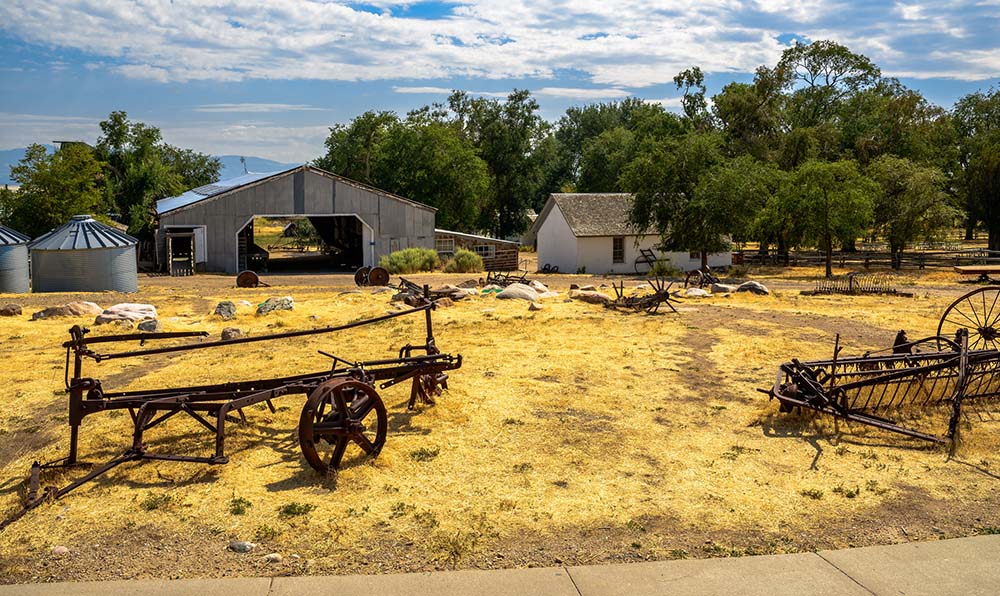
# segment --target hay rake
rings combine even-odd
[[[964,407],[1000,402],[1000,352],[997,347],[1000,324],[1000,288],[984,288],[965,294],[948,307],[940,321],[937,335],[910,342],[901,330],[891,348],[857,357],[842,358],[838,334],[832,359],[806,362],[795,359],[781,365],[774,387],[762,391],[780,402],[780,411],[789,412],[797,408],[806,408],[841,419],[864,424],[923,440],[955,444]],[[926,428],[942,418],[946,414],[946,428]]]
[[[851,295],[874,294],[899,294],[894,286],[894,276],[888,273],[881,272],[869,273],[851,272],[846,275],[829,278],[818,279],[812,294],[844,294]]]
[[[233,339],[143,349],[144,342],[206,336],[205,332],[144,333],[113,336],[88,337],[88,330],[75,325],[66,344],[66,387],[69,397],[70,451],[65,459],[32,466],[27,501],[21,510],[0,524],[0,530],[49,499],[57,499],[125,462],[159,460],[226,465],[225,424],[245,422],[244,408],[263,403],[274,413],[273,399],[296,394],[306,395],[297,430],[300,449],[307,464],[323,475],[338,470],[352,445],[364,456],[377,457],[385,444],[388,425],[388,411],[377,391],[411,380],[408,408],[413,408],[418,400],[431,404],[447,385],[447,372],[461,367],[462,356],[442,353],[434,343],[431,314],[435,304],[428,299],[426,303],[412,309],[331,327]],[[100,362],[331,333],[420,313],[424,314],[426,337],[423,344],[402,346],[396,358],[354,362],[326,352],[319,352],[334,362],[329,370],[286,377],[210,385],[134,391],[110,391],[97,379],[83,376],[84,359]],[[46,469],[91,465],[78,461],[79,430],[86,415],[121,409],[128,410],[132,421],[131,446],[117,457],[88,471],[83,477],[62,488],[47,488],[39,495],[41,472]],[[163,453],[147,448],[145,434],[180,414],[190,417],[214,436],[214,454]],[[119,352],[96,351],[105,343],[140,341],[138,350]]]
[[[635,312],[644,311],[648,314],[656,314],[660,306],[665,304],[672,312],[677,313],[677,311],[671,303],[671,297],[669,291],[673,284],[660,277],[655,277],[649,282],[653,290],[650,294],[625,295],[624,280],[617,285],[612,283],[616,296],[615,300],[605,303],[606,308],[615,309],[630,310]]]

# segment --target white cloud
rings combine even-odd
[[[423,86],[393,86],[392,88],[394,92],[404,94],[423,94],[448,95],[452,93],[452,89],[445,87]]]
[[[98,125],[101,118],[93,117],[59,116],[19,113],[0,112],[0,148],[6,149],[24,147],[33,143],[47,143],[58,140],[82,140],[92,143],[100,133]]]
[[[325,109],[305,104],[261,103],[219,103],[217,104],[205,104],[197,106],[192,110],[196,112],[215,113],[257,113],[280,112],[307,111],[322,111]]]
[[[536,95],[586,100],[589,99],[612,99],[629,97],[632,94],[625,90],[618,88],[593,89],[583,88],[544,87],[531,92]]]

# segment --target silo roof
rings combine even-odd
[[[0,246],[23,244],[30,241],[29,237],[21,233],[1,225],[0,226]]]
[[[77,215],[64,225],[51,231],[46,234],[35,239],[28,247],[33,250],[79,250],[135,246],[138,240],[112,227],[95,220],[89,215]]]

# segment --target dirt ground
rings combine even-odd
[[[228,429],[229,465],[218,466],[161,462],[126,464],[58,501],[39,507],[0,533],[0,581],[8,583],[78,580],[351,573],[542,566],[791,552],[1000,532],[997,414],[984,407],[967,416],[956,452],[881,431],[804,415],[779,414],[777,404],[755,389],[771,386],[781,361],[830,357],[837,333],[847,355],[887,347],[900,328],[916,337],[934,334],[942,311],[970,287],[948,272],[901,275],[897,287],[914,297],[802,296],[815,282],[817,270],[774,270],[750,275],[772,289],[771,297],[746,294],[680,300],[677,314],[621,314],[565,298],[570,283],[639,285],[642,279],[531,275],[562,294],[530,313],[525,302],[474,296],[433,313],[438,346],[465,359],[436,405],[407,411],[408,386],[380,391],[390,412],[389,437],[377,460],[351,459],[335,477],[319,478],[302,460],[295,433],[302,397],[283,397],[275,411],[248,409],[249,424]],[[0,301],[23,304],[24,316],[0,319],[0,349],[8,393],[0,420],[0,518],[16,511],[25,496],[30,462],[63,458],[68,440],[62,342],[70,325],[92,319],[28,320],[40,308],[83,298],[105,306],[125,301],[155,304],[166,331],[239,327],[252,335],[337,324],[388,312],[390,293],[355,292],[348,275],[263,276],[271,288],[236,289],[230,276],[198,275],[190,278],[142,277],[138,295],[0,295]],[[290,375],[330,366],[316,349],[360,359],[384,357],[409,341],[423,341],[421,322],[404,318],[343,334],[86,365],[110,389],[131,389]],[[80,450],[88,462],[106,461],[129,445],[130,417],[108,413],[85,419]],[[162,452],[204,453],[212,441],[196,424],[183,422],[151,431],[150,447]],[[296,310],[259,317],[241,306],[234,322],[209,315],[219,300],[258,302],[284,294],[294,297]],[[406,277],[435,286],[471,277],[429,274]],[[65,485],[82,471],[46,472],[43,485]],[[227,550],[231,540],[250,540],[259,545],[248,555]],[[272,551],[284,555],[280,564],[262,561]],[[68,547],[68,555],[52,555],[56,545]]]

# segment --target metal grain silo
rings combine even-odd
[[[27,243],[31,240],[26,236],[7,227],[0,226],[0,293],[26,293],[29,289],[29,272]]]
[[[136,239],[105,224],[98,222],[88,215],[76,215],[66,224],[34,240],[29,246],[32,265],[33,291],[39,292],[101,291],[110,290],[124,292],[136,292],[138,287]]]

